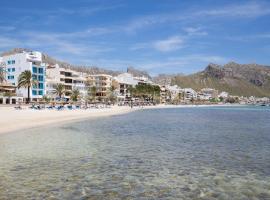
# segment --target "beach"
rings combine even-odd
[[[145,109],[152,109],[173,108],[194,107],[225,106],[223,105],[164,105],[159,105],[155,106],[135,107],[132,108],[127,106],[112,106],[108,108],[100,108],[98,109],[94,108],[85,110],[83,109],[69,110],[67,109],[59,111],[55,110],[47,110],[49,109],[41,110],[37,110],[29,109],[28,107],[24,106],[22,110],[17,110],[13,107],[0,107],[0,118],[1,116],[0,125],[0,134],[31,128],[45,125],[50,124],[64,123],[77,121],[89,118],[105,117],[114,115],[118,115],[128,113],[134,111]]]
[[[92,118],[109,116],[122,114],[127,113],[133,110],[136,110],[136,108],[132,108],[125,106],[120,107],[118,106],[113,106],[109,108],[89,109],[85,110],[81,109],[73,110],[67,110],[67,109],[59,111],[55,110],[47,110],[49,109],[41,110],[33,110],[25,107],[21,110],[16,110],[12,107],[0,107],[0,118],[1,116],[0,125],[0,134],[11,132],[19,130],[31,128],[39,126],[43,126],[49,124],[54,124],[79,120],[87,118]]]

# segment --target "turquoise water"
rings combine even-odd
[[[258,107],[212,107],[210,108],[189,108],[149,110],[137,111],[129,114],[78,122],[70,124],[31,129],[0,136],[0,199],[122,199],[244,199],[270,199],[270,109]]]

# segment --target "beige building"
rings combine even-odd
[[[96,87],[96,96],[99,97],[106,97],[112,86],[112,80],[113,80],[111,75],[103,74],[97,74],[95,75],[88,75],[86,79],[89,87]]]
[[[65,68],[62,68],[57,64],[53,66],[48,66],[46,72],[46,93],[47,95],[56,97],[55,94],[55,90],[54,88],[56,84],[63,84],[65,88],[65,94],[63,97],[70,100],[70,96],[72,92],[72,90],[77,89],[80,91],[81,95],[85,95],[87,91],[86,84],[85,86],[86,80],[86,74],[69,69]]]

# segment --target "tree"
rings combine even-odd
[[[131,85],[129,85],[127,89],[128,93],[129,92],[131,99],[133,97],[133,93],[134,94],[136,89]]]
[[[115,87],[113,86],[112,86],[108,89],[107,94],[107,99],[112,102],[114,103],[116,100],[117,99],[114,92],[115,91]]]
[[[29,103],[30,101],[30,89],[32,86],[36,86],[38,83],[37,81],[32,79],[32,74],[30,70],[27,70],[23,72],[19,75],[18,82],[18,89],[22,87],[27,88],[28,94],[27,98],[27,102],[25,103]]]
[[[0,63],[0,83],[2,83],[6,81],[6,76],[5,65],[6,67],[5,62],[1,62],[3,63]]]
[[[80,91],[77,89],[73,89],[75,90],[72,90],[71,96],[71,100],[75,102],[77,102],[79,98],[80,94]]]
[[[90,100],[92,101],[96,101],[96,94],[97,88],[94,86],[93,86],[89,88],[88,91],[88,95]]]
[[[51,99],[49,99],[51,98],[46,95],[45,94],[42,98],[42,100],[46,102],[47,103],[49,103]]]
[[[55,91],[53,92],[58,95],[60,99],[61,99],[63,95],[65,92],[65,86],[64,85],[60,83],[61,84],[56,84],[54,87]]]
[[[5,73],[3,69],[1,67],[0,70],[0,83],[1,83],[5,82],[6,78],[5,80]]]

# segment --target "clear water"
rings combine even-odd
[[[79,122],[71,124],[31,129],[0,136],[0,199],[122,199],[246,199],[270,199],[270,108],[264,108],[234,107],[232,108],[215,107],[210,108],[186,108],[137,111],[129,114]]]

